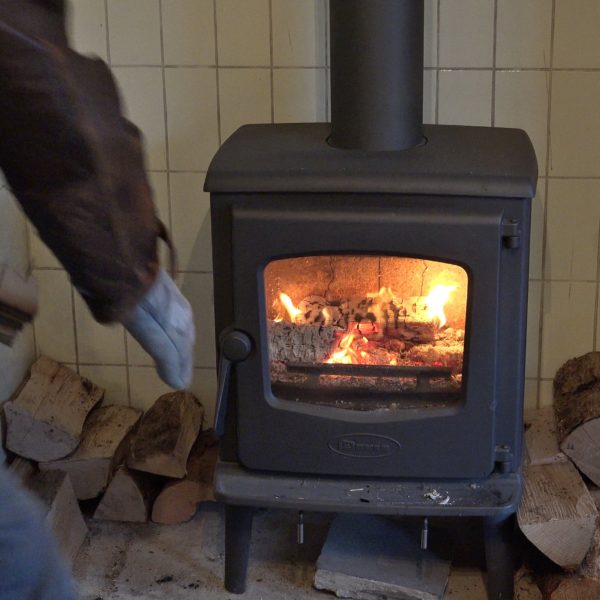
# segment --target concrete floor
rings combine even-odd
[[[169,600],[190,599],[213,600],[231,600],[238,598],[222,588],[224,527],[221,507],[215,504],[203,504],[193,521],[179,526],[133,525],[89,521],[90,535],[74,565],[82,600],[126,600],[136,598]],[[335,597],[312,588],[316,560],[326,536],[331,517],[327,515],[306,514],[305,544],[299,547],[295,542],[294,513],[281,511],[263,511],[255,517],[247,593],[243,600],[296,600],[315,599],[328,600]],[[486,600],[483,575],[477,567],[461,561],[452,571],[446,598],[454,600]],[[476,556],[481,554],[475,549]]]

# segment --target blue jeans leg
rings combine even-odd
[[[0,600],[75,600],[76,596],[73,583],[52,536],[44,524],[44,514],[37,502],[24,490],[13,476],[0,463]]]

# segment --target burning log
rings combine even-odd
[[[525,467],[525,482],[523,499],[518,511],[518,524],[524,535],[544,554],[551,560],[563,568],[574,569],[578,567],[590,549],[598,517],[596,506],[580,475],[570,462]]]
[[[554,381],[554,405],[556,416],[557,432],[561,450],[576,464],[578,468],[596,484],[600,486],[600,352],[592,352],[582,356],[569,360],[558,371]]]
[[[336,335],[341,331],[338,327],[315,325],[301,325],[283,322],[270,322],[268,326],[268,340],[270,357],[271,361],[312,363],[321,362],[328,357],[336,341]]]
[[[75,450],[79,444],[84,423],[88,414],[103,399],[104,391],[87,379],[81,377],[73,371],[46,357],[41,357],[32,367],[29,379],[14,401],[7,402],[4,406],[7,425],[7,447],[16,454],[37,461],[48,461],[62,458]]]

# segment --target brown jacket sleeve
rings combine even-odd
[[[12,190],[43,239],[64,266],[99,322],[121,321],[139,303],[154,280],[158,271],[157,238],[160,229],[144,167],[143,150],[139,131],[122,116],[118,94],[108,67],[100,60],[81,56],[68,47],[64,27],[64,5],[62,0],[0,0],[0,165]]]

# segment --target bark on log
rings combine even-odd
[[[75,452],[65,458],[56,461],[39,463],[40,471],[60,470],[69,474],[77,499],[82,500],[95,498],[105,490],[116,467],[123,463],[127,453],[129,440],[128,436],[141,417],[142,411],[128,407],[110,405],[92,411],[84,426],[81,443]]]
[[[126,466],[134,469],[173,478],[183,478],[186,474],[186,465],[190,451],[200,432],[204,414],[204,406],[189,392],[176,392],[162,395],[142,418],[139,426],[132,440]]]
[[[98,506],[94,514],[94,519],[127,522],[146,522],[153,502],[160,488],[160,483],[158,479],[150,475],[129,470],[125,467],[120,467],[116,472]]]
[[[563,568],[574,569],[580,565],[590,548],[598,517],[596,506],[580,475],[570,462],[525,467],[525,477],[524,494],[518,512],[518,523],[524,535],[544,554],[551,560]]]
[[[39,498],[47,511],[45,521],[47,526],[54,534],[61,552],[68,563],[72,563],[87,535],[88,530],[83,518],[68,475],[61,472],[54,472],[50,473],[39,473],[27,480],[26,486],[33,494]]]
[[[195,515],[199,503],[205,501],[214,501],[213,486],[213,478],[219,450],[217,438],[209,431],[200,435],[189,456],[187,466],[187,476],[182,480],[168,482],[159,494],[152,508],[152,521],[159,524],[172,525],[189,521]]]
[[[554,383],[554,404],[558,437],[561,449],[577,466],[585,474],[597,485],[600,485],[600,352],[593,352],[570,360],[558,370]]]
[[[75,450],[79,444],[84,423],[88,414],[103,398],[104,390],[71,370],[46,357],[42,357],[32,366],[30,377],[14,401],[7,402],[4,406],[7,424],[7,447],[16,454],[40,462],[62,458]]]
[[[565,454],[561,452],[558,443],[555,420],[554,408],[550,406],[545,408],[526,411],[524,416],[525,434],[526,463],[533,466],[537,465],[552,464],[558,462],[564,462],[568,460]]]

